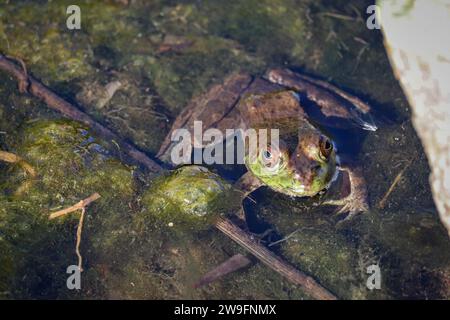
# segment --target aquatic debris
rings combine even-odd
[[[3,151],[0,150],[0,160],[10,163],[16,163],[20,165],[31,177],[36,177],[37,174],[34,168],[28,163],[20,157],[15,154],[9,152]]]
[[[218,266],[201,277],[201,278],[193,287],[198,288],[214,281],[224,276],[233,272],[241,269],[247,266],[251,263],[251,260],[245,256],[241,254],[236,254],[229,259],[222,263]]]
[[[408,162],[400,172],[398,173],[393,182],[386,193],[383,197],[378,204],[378,208],[383,209],[385,206],[388,198],[395,188],[396,186],[400,181],[403,175],[406,170],[415,159],[417,157],[415,157],[408,161]]]
[[[219,219],[216,224],[217,228],[255,256],[266,265],[292,282],[300,286],[306,293],[319,300],[336,300],[337,297],[319,284],[316,280],[295,268],[282,260],[269,250],[255,241],[250,235],[235,225],[231,221],[224,219]]]
[[[36,178],[37,174],[34,168],[27,162],[20,157],[15,154],[8,152],[0,150],[0,160],[6,162],[20,165],[24,170],[32,179]],[[27,190],[31,185],[32,181],[33,180],[29,180],[25,182],[16,190],[15,194],[20,194]]]
[[[78,259],[78,267],[81,273],[83,271],[82,266],[82,257],[79,249],[81,241],[81,236],[84,219],[86,208],[89,204],[101,197],[99,193],[95,193],[85,199],[80,201],[76,204],[70,207],[53,213],[49,215],[49,220],[51,220],[78,210],[81,210],[80,218],[77,229],[76,252]]]

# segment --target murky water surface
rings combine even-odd
[[[272,66],[284,66],[323,78],[363,98],[373,106],[381,129],[373,133],[347,135],[353,158],[363,164],[370,194],[370,211],[339,227],[332,207],[316,206],[320,199],[294,199],[263,188],[252,194],[253,201],[245,201],[252,232],[272,231],[261,239],[265,243],[283,239],[271,248],[292,264],[311,275],[340,298],[350,299],[407,298],[448,298],[450,293],[450,242],[434,207],[428,182],[429,168],[420,143],[410,122],[410,109],[389,65],[379,30],[367,30],[365,10],[371,1],[297,1],[293,0],[201,1],[81,1],[81,30],[68,30],[66,26],[66,8],[72,1],[0,1],[0,52],[23,59],[32,75],[151,156],[156,153],[172,122],[190,100],[234,71],[242,70],[257,76]],[[122,154],[114,142],[103,141],[81,125],[66,120],[33,97],[19,93],[16,82],[0,71],[0,149],[19,155],[37,170],[38,178],[32,184],[22,166],[0,162],[0,298],[114,298],[151,299],[155,298],[234,299],[251,298],[297,299],[309,298],[303,291],[266,267],[258,263],[203,288],[192,288],[200,276],[234,254],[244,251],[214,228],[174,228],[147,212],[148,191],[155,177],[135,166]],[[80,250],[83,257],[82,290],[67,290],[67,265],[76,264],[75,243],[79,212],[49,221],[49,213],[72,205],[95,192],[103,195],[86,212]],[[366,285],[369,265],[379,265],[381,272],[381,289],[369,290]],[[213,168],[230,178],[243,168]],[[109,96],[105,86],[120,83],[113,97]],[[382,200],[395,180],[396,184],[388,198]]]

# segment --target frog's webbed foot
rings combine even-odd
[[[323,81],[285,69],[272,69],[265,74],[265,78],[274,83],[290,88],[305,95],[308,100],[315,103],[318,107],[309,110],[308,114],[316,121],[321,124],[334,127],[348,127],[355,126],[367,130],[374,131],[378,129],[374,123],[370,113],[371,109],[370,106],[357,97],[350,94],[327,82]]]
[[[332,200],[328,200],[322,203],[326,205],[331,205],[340,206],[340,207],[336,214],[348,213],[344,220],[341,222],[349,220],[359,213],[368,211],[369,210],[367,190],[365,180],[362,173],[362,169],[359,167],[343,167],[342,170],[347,172],[350,183],[350,194],[342,199]]]
[[[348,213],[344,220],[349,220],[359,213],[367,211],[369,209],[366,201],[353,195],[350,195],[342,199],[325,201],[323,204],[328,205],[333,205],[340,206],[339,210],[335,213],[338,215],[345,213]]]

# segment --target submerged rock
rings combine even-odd
[[[126,201],[134,192],[134,187],[133,169],[122,164],[110,156],[107,149],[79,123],[65,120],[39,121],[27,126],[23,131],[14,152],[19,155],[33,167],[37,173],[38,177],[31,187],[18,197],[36,202],[43,209],[47,209],[54,207],[71,205],[95,192],[102,194],[102,202],[109,202],[118,203],[122,200]],[[8,179],[9,185],[3,189],[12,192],[23,180],[23,173],[17,169]]]
[[[110,157],[106,148],[81,125],[73,121],[59,120],[56,121],[40,121],[27,125],[17,140],[14,152],[21,155],[37,172],[37,177],[20,193],[15,192],[25,179],[22,168],[9,168],[8,175],[3,175],[3,190],[0,209],[0,258],[3,266],[0,270],[0,279],[5,278],[5,287],[0,289],[8,292],[8,296],[24,298],[29,297],[66,297],[77,293],[67,292],[65,270],[69,265],[76,264],[75,247],[75,227],[79,220],[79,211],[53,220],[48,219],[49,214],[54,211],[71,206],[95,192],[100,194],[101,198],[88,208],[81,242],[91,251],[81,251],[87,257],[105,253],[110,256],[117,243],[123,236],[120,230],[125,223],[136,188],[133,169]]]
[[[211,172],[206,168],[198,166],[185,166],[176,170],[166,177],[160,178],[143,194],[143,203],[147,210],[147,213],[177,230],[202,229],[209,228],[214,221],[214,218],[223,213],[229,211],[232,206],[230,201],[230,197],[232,189],[230,185],[217,175]]]
[[[13,5],[3,5],[0,9],[0,50],[11,56],[21,58],[32,67],[34,74],[49,82],[68,81],[86,75],[94,70],[88,62],[92,60],[93,54],[89,44],[89,40],[85,33],[77,32],[68,32],[65,25],[65,6],[55,5],[44,5],[33,2],[17,3]]]

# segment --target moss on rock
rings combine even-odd
[[[166,225],[172,226],[176,230],[199,230],[211,227],[215,217],[230,210],[231,206],[229,195],[232,189],[231,186],[217,175],[200,166],[185,166],[176,170],[167,176],[159,178],[152,184],[151,188],[144,193],[143,198],[143,204],[147,210],[146,214],[155,217]]]
[[[19,2],[12,5],[5,5],[0,8],[0,50],[9,55],[21,58],[29,64],[35,74],[49,82],[60,81],[67,81],[84,76],[93,71],[93,69],[88,62],[92,59],[92,51],[89,45],[89,40],[85,33],[79,32],[72,32],[66,28],[66,5],[45,5],[35,2]]]
[[[107,150],[80,124],[72,121],[61,120],[57,121],[40,121],[26,125],[14,151],[35,168],[38,176],[23,193],[5,192],[0,211],[0,233],[6,240],[6,245],[1,244],[8,263],[14,266],[13,288],[11,293],[12,297],[65,297],[71,295],[65,291],[65,267],[76,263],[74,226],[78,223],[79,214],[73,213],[54,220],[47,220],[50,212],[70,206],[97,191],[102,197],[88,208],[82,242],[88,244],[91,249],[89,253],[83,252],[87,256],[94,256],[100,252],[110,256],[117,244],[124,236],[119,232],[128,216],[129,206],[136,192],[133,170],[110,157]],[[15,168],[9,173],[7,181],[10,185],[3,191],[14,190],[24,181],[23,173],[20,168]],[[28,276],[27,281],[21,280],[25,272]],[[0,277],[9,275],[1,270]],[[39,291],[41,285],[45,290]]]

